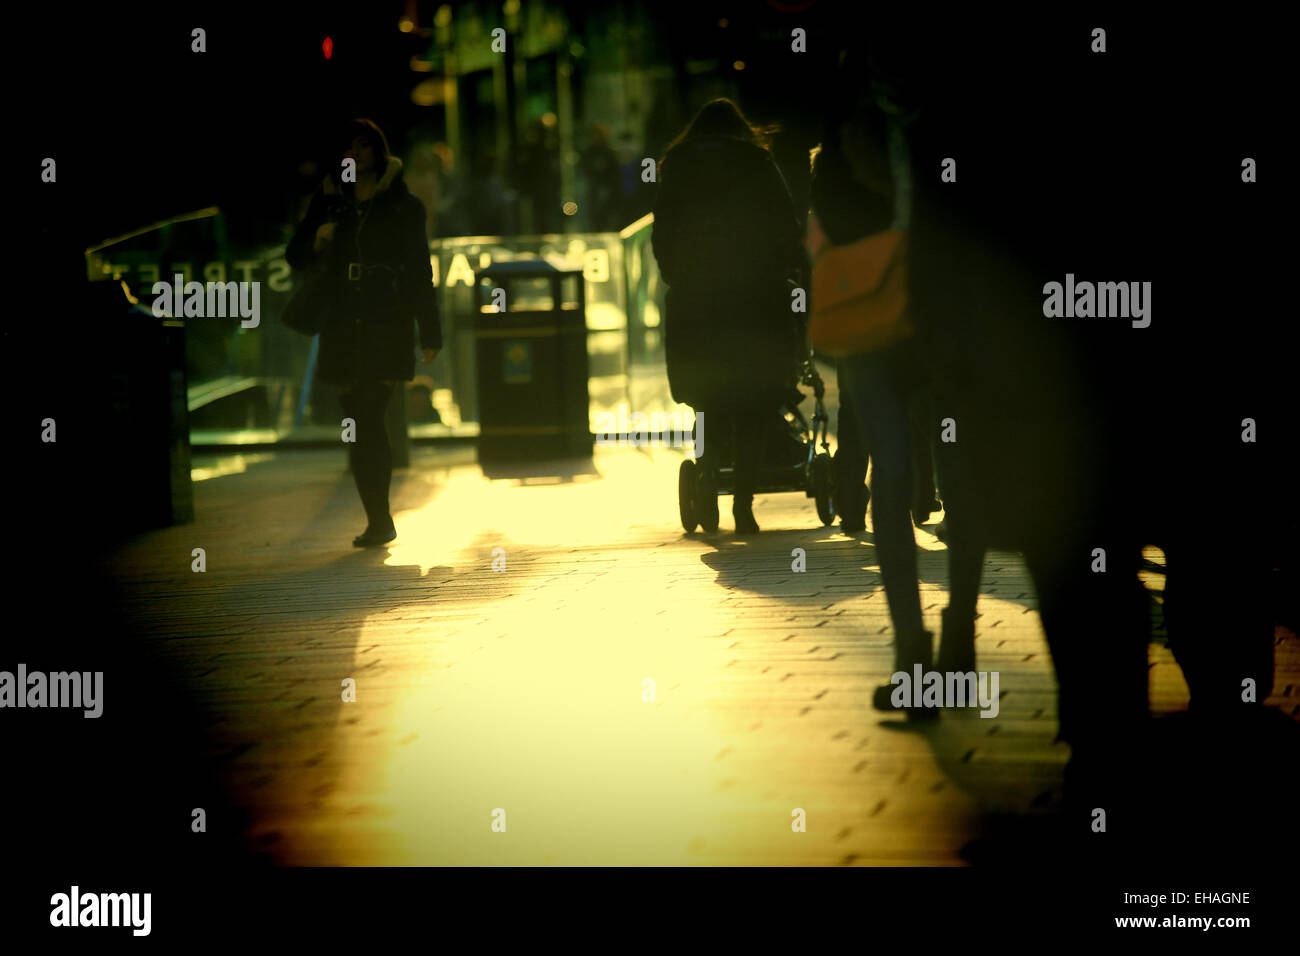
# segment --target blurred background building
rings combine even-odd
[[[806,207],[808,149],[817,142],[818,87],[834,66],[837,49],[829,11],[814,2],[659,4],[642,0],[589,3],[554,0],[400,0],[386,3],[257,10],[253,24],[224,8],[191,15],[165,10],[146,24],[156,52],[148,62],[124,62],[103,49],[90,54],[112,68],[109,87],[158,89],[150,114],[173,118],[146,152],[103,157],[102,182],[117,185],[84,194],[76,228],[84,238],[87,276],[93,281],[122,280],[146,307],[152,283],[179,273],[188,281],[261,281],[263,319],[256,329],[229,320],[198,318],[185,322],[186,383],[191,440],[195,446],[336,442],[339,412],[331,392],[315,386],[313,343],[280,325],[279,314],[296,286],[282,252],[330,158],[326,138],[342,119],[368,115],[384,129],[412,190],[424,202],[435,282],[441,290],[445,348],[435,364],[420,365],[404,396],[406,428],[414,440],[476,436],[473,269],[504,258],[541,256],[583,265],[586,285],[592,419],[624,402],[642,411],[673,410],[662,368],[662,290],[650,244],[655,183],[643,181],[643,159],[658,159],[704,101],[732,96],[756,123],[781,125],[773,147],[800,209]],[[83,105],[80,129],[112,138],[115,117]],[[206,21],[206,54],[189,49],[191,27]],[[793,29],[805,29],[808,53],[792,51]]]

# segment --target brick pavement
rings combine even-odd
[[[891,632],[870,533],[850,538],[819,526],[811,500],[796,494],[758,496],[755,512],[764,533],[748,541],[732,537],[726,498],[720,534],[683,536],[676,514],[676,458],[672,453],[600,450],[592,467],[564,475],[488,481],[467,452],[416,448],[412,468],[395,476],[392,500],[400,537],[388,551],[349,547],[364,521],[340,452],[299,452],[195,462],[213,476],[196,484],[197,522],[143,536],[117,552],[113,570],[148,643],[194,678],[212,733],[211,753],[252,817],[248,839],[277,862],[295,864],[899,864],[958,865],[984,814],[1033,821],[1057,806],[1066,748],[1055,743],[1055,684],[1030,585],[1018,556],[996,552],[987,557],[978,624],[979,669],[1000,671],[1000,713],[994,719],[949,715],[925,731],[871,710],[868,694],[891,670]],[[917,534],[925,621],[937,631],[946,575],[944,546],[924,529]],[[1185,707],[1186,687],[1166,648],[1152,643],[1152,700],[1157,713]],[[1276,703],[1294,716],[1300,696],[1300,654],[1293,636],[1280,645]],[[207,572],[190,571],[194,547],[206,549]],[[356,703],[341,701],[341,681],[356,680]],[[795,547],[807,551],[807,572],[790,569]],[[807,833],[790,830],[795,808],[807,812]],[[496,808],[506,811],[506,833],[490,829]],[[506,568],[492,569],[495,548]]]

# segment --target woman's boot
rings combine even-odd
[[[841,515],[841,528],[844,533],[855,534],[865,530],[865,519],[869,498],[869,492],[865,484],[859,483],[853,486],[841,489],[837,486],[834,496],[836,512]]]
[[[749,534],[758,533],[760,529],[755,520],[752,509],[752,495],[742,495],[738,494],[733,497],[733,507],[732,511],[735,524],[735,530],[737,534]]]
[[[895,641],[894,673],[907,673],[910,682],[915,680],[916,665],[920,665],[922,677],[932,670],[932,632],[922,631],[912,635],[897,635]],[[892,682],[877,687],[873,695],[873,706],[878,710],[888,712],[905,712],[910,719],[917,720],[936,719],[938,715],[938,708],[916,707],[912,704],[913,694],[909,693],[903,706],[896,706],[893,698],[899,686]],[[912,688],[915,695],[920,696],[920,688]]]
[[[370,547],[389,543],[396,538],[396,528],[390,511],[389,496],[390,472],[381,472],[371,464],[357,463],[365,470],[356,474],[358,488],[368,522],[365,532],[353,539],[354,547]]]

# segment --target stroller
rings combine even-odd
[[[771,423],[755,491],[761,493],[803,491],[806,497],[814,499],[818,516],[824,526],[830,526],[835,518],[833,499],[833,472],[828,440],[828,418],[824,403],[824,383],[809,355],[800,366],[799,384],[812,387],[815,400],[811,424],[798,407],[806,396],[796,386],[782,408],[780,416]],[[679,508],[682,526],[689,534],[699,526],[709,534],[717,531],[717,520],[711,521],[712,527],[703,526],[696,503],[701,485],[701,468],[695,460],[687,459],[680,464],[678,488]],[[734,451],[729,448],[712,480],[716,494],[732,494],[734,490]]]

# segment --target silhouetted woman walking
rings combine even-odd
[[[659,166],[652,245],[666,284],[665,350],[669,380],[674,399],[703,413],[705,432],[696,510],[705,531],[718,528],[714,478],[722,449],[729,441],[734,450],[735,480],[733,514],[737,533],[759,531],[751,509],[762,455],[764,429],[794,387],[803,341],[791,307],[791,280],[807,266],[801,230],[786,184],[768,149],[766,133],[752,126],[731,101],[719,98],[705,105],[685,132],[671,145]]]
[[[870,501],[877,554],[894,632],[894,672],[912,673],[917,664],[927,673],[932,669],[933,635],[924,628],[919,591],[915,538],[909,508],[914,486],[914,441],[910,405],[925,401],[928,372],[916,336],[905,336],[873,351],[843,357],[837,364],[842,403],[859,434],[847,437],[845,452],[856,448],[853,437],[870,450],[874,468]],[[890,99],[891,91],[882,80],[871,86],[856,58],[844,60],[831,95],[824,138],[814,161],[810,200],[818,222],[831,243],[842,246],[888,229],[910,229],[913,173],[905,130],[911,117]],[[944,664],[961,671],[973,669],[973,649],[956,660],[954,631],[949,628]],[[876,687],[872,702],[878,710],[895,710],[892,683]],[[852,484],[839,492],[852,500],[861,490],[861,476],[844,469]],[[935,717],[933,710],[905,708],[911,717]],[[974,614],[977,583],[970,591],[970,619]],[[927,502],[917,507],[928,515]]]
[[[322,382],[338,387],[343,414],[355,421],[355,441],[349,444],[350,467],[368,520],[367,528],[352,543],[359,547],[382,545],[396,538],[396,529],[388,507],[393,458],[384,422],[386,405],[399,383],[414,378],[415,325],[426,364],[434,360],[443,344],[425,230],[425,207],[402,182],[402,162],[391,155],[383,132],[370,120],[355,120],[345,129],[337,162],[313,198],[287,249],[286,260],[298,271],[319,265],[336,291],[320,332],[319,375]],[[347,159],[355,161],[355,183],[341,174]]]

